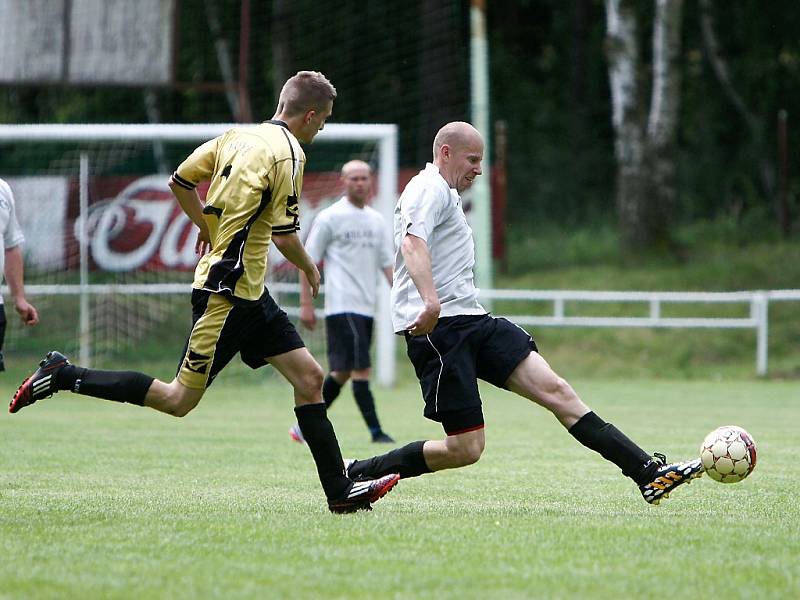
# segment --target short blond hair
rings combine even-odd
[[[336,89],[332,84],[322,73],[314,71],[300,71],[285,82],[280,94],[277,112],[290,117],[306,113],[309,110],[322,110],[337,97]]]

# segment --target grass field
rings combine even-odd
[[[662,451],[674,459],[692,456],[706,433],[720,424],[736,423],[748,429],[759,443],[759,466],[745,483],[725,486],[704,478],[680,489],[659,507],[647,506],[634,486],[611,465],[574,442],[547,413],[525,401],[489,387],[483,388],[488,426],[485,456],[473,467],[404,481],[369,513],[335,517],[327,511],[308,450],[289,441],[286,431],[293,420],[289,388],[279,381],[247,375],[236,385],[238,369],[223,374],[195,412],[181,421],[136,407],[115,405],[63,393],[13,415],[0,416],[0,597],[5,598],[591,598],[677,597],[688,598],[800,598],[800,435],[800,384],[793,382],[737,382],[584,380],[572,382],[591,406],[651,451]],[[422,419],[417,385],[408,378],[395,391],[379,393],[380,412],[387,430],[401,442],[440,435],[437,426]],[[331,413],[346,457],[375,453],[347,390]],[[0,394],[10,396],[18,373],[3,374]]]

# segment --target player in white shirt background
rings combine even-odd
[[[26,300],[24,289],[24,275],[23,258],[21,246],[24,241],[24,236],[21,230],[16,216],[15,201],[11,188],[6,181],[0,179],[0,234],[2,235],[4,252],[0,253],[0,271],[4,275],[14,307],[22,322],[29,327],[37,324],[39,320],[37,309]],[[4,342],[6,326],[6,316],[2,296],[0,296],[0,371],[5,370],[4,361],[2,350]]]
[[[325,323],[329,371],[323,383],[323,398],[328,409],[339,395],[343,386],[351,379],[354,397],[374,442],[390,443],[394,441],[381,427],[370,386],[371,363],[370,352],[378,287],[384,277],[391,287],[393,258],[387,225],[379,213],[366,204],[372,193],[372,174],[370,166],[362,160],[351,160],[342,167],[341,178],[345,193],[343,197],[316,215],[305,244],[307,250],[315,262],[323,264],[325,291]],[[300,319],[304,326],[313,330],[317,324],[309,288],[301,272],[301,296]],[[297,425],[290,429],[290,435],[296,442],[304,441]]]

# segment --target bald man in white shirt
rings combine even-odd
[[[528,399],[550,411],[575,439],[616,465],[637,484],[645,501],[656,505],[678,486],[703,474],[699,459],[668,464],[664,455],[650,456],[618,429],[592,412],[567,382],[553,371],[528,333],[507,319],[492,317],[479,303],[474,281],[474,240],[463,210],[460,195],[481,175],[484,146],[480,133],[467,122],[451,122],[440,129],[433,143],[433,161],[409,182],[396,205],[394,227],[396,253],[392,294],[394,331],[406,338],[408,356],[413,364],[423,392],[425,417],[440,423],[446,435],[442,440],[418,441],[374,458],[345,462],[350,478],[372,478],[392,471],[408,478],[433,471],[466,466],[477,462],[485,447],[484,420],[477,382],[478,378]]]

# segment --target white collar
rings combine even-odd
[[[438,178],[445,186],[448,191],[451,198],[457,205],[461,200],[459,193],[455,189],[451,188],[448,182],[444,178],[435,164],[427,162],[424,171],[427,175]]]

